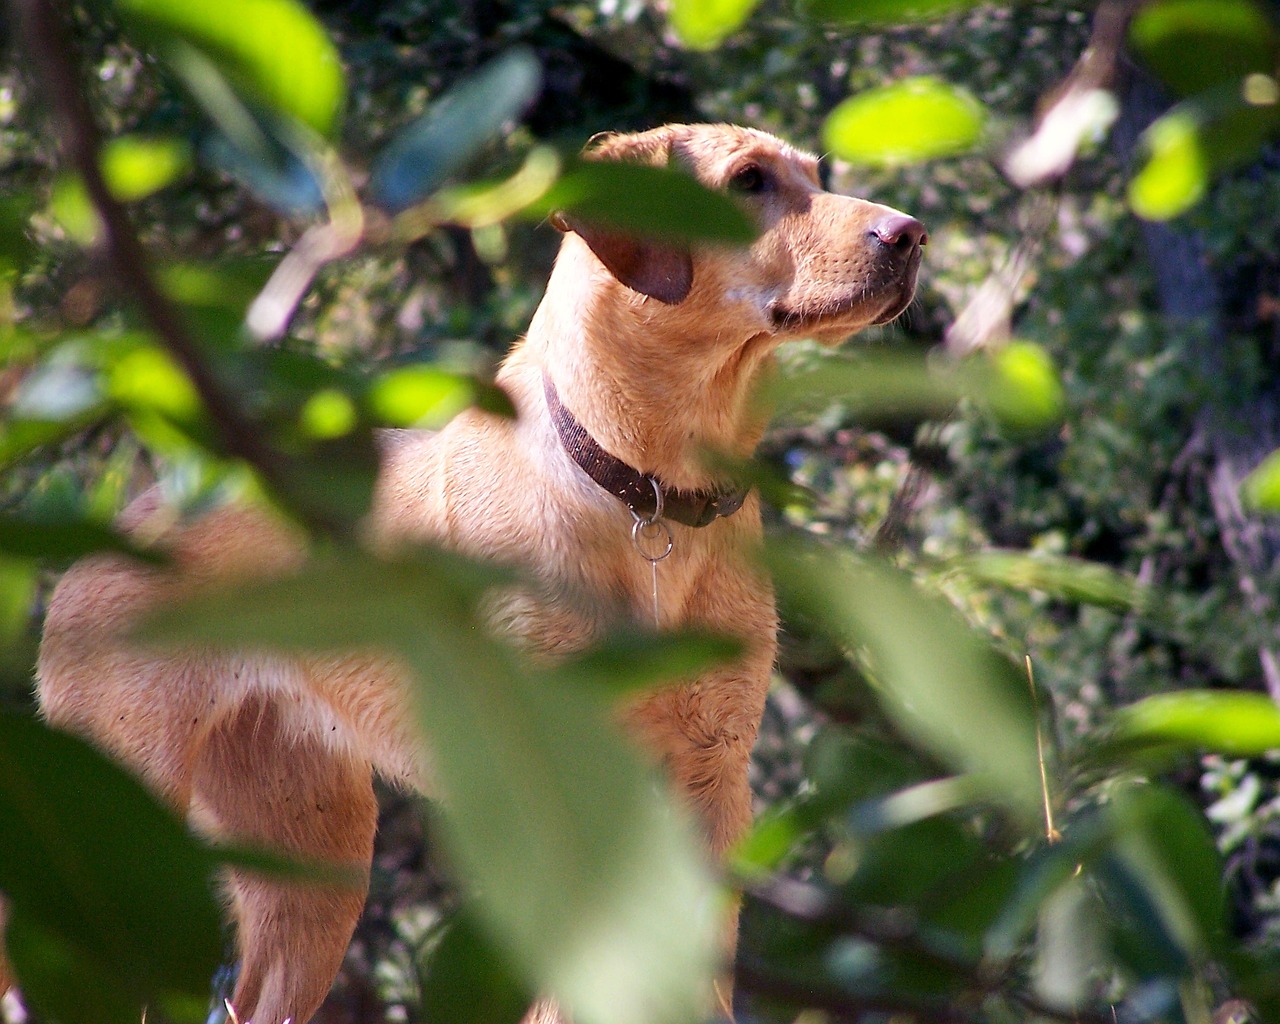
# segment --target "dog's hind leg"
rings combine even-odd
[[[336,753],[319,739],[289,730],[277,705],[267,697],[253,698],[210,737],[195,773],[194,809],[197,820],[223,838],[265,847],[305,861],[351,868],[356,880],[347,885],[301,880],[280,880],[242,871],[230,872],[230,892],[238,928],[241,968],[233,1003],[240,1020],[260,1024],[305,1023],[319,1008],[334,980],[364,904],[377,814],[370,766],[350,754]]]

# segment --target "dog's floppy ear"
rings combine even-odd
[[[693,263],[691,253],[685,248],[644,239],[594,226],[562,211],[551,216],[551,223],[559,230],[577,233],[617,280],[633,290],[669,305],[677,304],[687,297],[693,283]],[[669,128],[660,128],[637,134],[602,132],[589,139],[583,153],[584,159],[628,161],[663,167],[670,161],[672,136]]]
[[[669,305],[678,304],[686,298],[692,286],[693,264],[689,251],[602,229],[557,212],[551,216],[551,224],[561,231],[571,231],[579,235],[614,277],[628,288]]]

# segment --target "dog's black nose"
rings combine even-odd
[[[927,232],[923,224],[914,218],[904,214],[896,213],[885,217],[871,228],[871,233],[887,246],[908,248],[925,245],[928,239]]]

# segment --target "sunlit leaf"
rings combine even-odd
[[[834,109],[825,123],[823,134],[825,144],[833,154],[854,163],[893,166],[958,154],[972,148],[982,135],[986,113],[979,102],[959,89],[937,79],[921,77],[905,79],[895,83],[866,91],[846,100]]]
[[[184,140],[166,136],[123,135],[110,140],[102,147],[100,165],[105,183],[114,197],[121,202],[132,202],[143,199],[168,186],[189,170],[193,159],[190,147]],[[50,197],[50,212],[71,238],[81,244],[90,244],[100,232],[100,223],[81,179],[73,174],[65,174],[56,181]]]
[[[684,45],[696,49],[712,49],[743,24],[758,4],[760,0],[674,0],[670,7],[669,17],[672,27]]]
[[[1254,159],[1266,139],[1280,130],[1280,104],[1251,105],[1235,90],[1211,93],[1185,100],[1154,122],[1141,138],[1145,161],[1129,184],[1129,204],[1138,215],[1151,220],[1167,220],[1186,212],[1203,198],[1214,175]]]
[[[1001,423],[1013,429],[1036,430],[1060,422],[1065,404],[1065,393],[1053,362],[1042,347],[1029,342],[1013,341],[991,352],[986,364],[974,363],[970,366],[985,366],[989,371],[981,399]]]
[[[302,4],[289,0],[220,0],[216,3],[193,3],[188,0],[115,0],[120,11],[149,39],[156,39],[163,47],[173,40],[181,40],[215,62],[248,97],[298,121],[323,136],[334,132],[345,97],[345,82],[338,52],[322,27]]]
[[[1034,713],[1026,687],[1013,666],[991,648],[950,606],[919,591],[907,577],[888,567],[841,550],[786,546],[773,548],[770,557],[777,587],[787,603],[843,641],[866,669],[887,712],[899,726],[934,755],[963,774],[970,775],[987,797],[1004,805],[1026,822],[1035,821],[1040,801]]]
[[[1157,120],[1144,135],[1148,152],[1147,159],[1129,184],[1129,202],[1135,213],[1149,220],[1167,220],[1189,209],[1202,198],[1208,187],[1210,167],[1196,120],[1185,110],[1176,109]]]
[[[443,95],[424,116],[404,129],[378,158],[368,187],[373,200],[386,211],[397,214],[429,195],[452,174],[462,169],[510,120],[517,118],[538,94],[542,71],[532,51],[520,47],[509,51],[477,71]]]
[[[137,782],[86,743],[16,715],[0,713],[0,821],[0,884],[18,917],[27,925],[14,956],[20,972],[25,964],[34,965],[30,978],[23,976],[24,992],[35,1005],[83,1015],[60,1018],[70,1024],[95,1024],[103,1018],[92,1011],[98,993],[105,1001],[130,999],[136,1016],[144,1004],[203,1006],[210,976],[221,955],[221,915],[212,880],[215,858]],[[94,986],[105,975],[115,979],[111,988],[100,994]],[[55,970],[45,956],[56,956],[62,965]]]
[[[1280,748],[1280,708],[1266,695],[1240,691],[1187,690],[1151,696],[1121,709],[1114,716],[1105,741],[1093,749],[1093,756],[1107,760],[1120,760],[1147,749],[1189,752],[1214,752],[1232,756],[1257,756]]]
[[[1280,512],[1280,451],[1276,451],[1267,456],[1245,479],[1241,486],[1241,496],[1246,505],[1253,509],[1264,512]]]
[[[300,427],[308,437],[319,439],[332,439],[347,435],[357,426],[358,412],[352,399],[341,390],[327,388],[316,391],[304,402],[299,419]]]
[[[487,411],[509,416],[514,413],[510,400],[501,390],[472,376],[428,365],[416,365],[390,370],[379,375],[370,386],[365,399],[372,415],[378,422],[392,426],[438,429],[464,409],[476,405]]]
[[[442,553],[422,551],[411,559],[387,562],[352,553],[315,563],[296,577],[253,585],[162,612],[149,629],[149,636],[252,647],[324,649],[380,647],[396,651],[414,671],[420,721],[432,754],[433,774],[448,797],[445,824],[452,861],[474,887],[483,925],[506,952],[531,990],[556,993],[579,1022],[628,1024],[689,1019],[696,1014],[710,974],[715,940],[714,901],[696,846],[682,816],[664,802],[634,755],[609,726],[605,706],[581,686],[565,687],[517,662],[509,647],[487,639],[476,607],[494,580],[506,577]]]
[[[805,7],[815,17],[824,20],[876,25],[890,25],[950,16],[978,5],[983,0],[809,0]]]
[[[135,201],[151,195],[170,184],[190,169],[192,161],[191,148],[185,140],[166,136],[125,135],[111,140],[103,147],[101,157],[104,179],[115,197],[125,202]]]
[[[0,647],[13,643],[24,633],[29,624],[37,591],[37,579],[34,561],[13,558],[0,541],[0,626]],[[0,519],[0,532],[5,522]]]
[[[681,171],[613,161],[584,161],[573,166],[528,212],[540,218],[556,211],[608,228],[646,238],[687,242],[703,242],[742,245],[754,240],[758,230],[738,204],[724,194],[709,190]]]
[[[1160,0],[1140,6],[1130,25],[1130,40],[1135,50],[1163,81],[1185,96],[1227,83],[1238,83],[1251,73],[1273,74],[1276,68],[1276,37],[1268,13],[1252,0]]]

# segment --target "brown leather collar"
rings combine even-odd
[[[602,488],[617,497],[640,520],[652,520],[658,507],[656,486],[662,494],[662,517],[693,527],[702,527],[738,511],[749,492],[749,488],[726,491],[686,491],[667,487],[604,450],[563,404],[550,378],[544,374],[543,379],[547,406],[563,447],[573,460]]]

